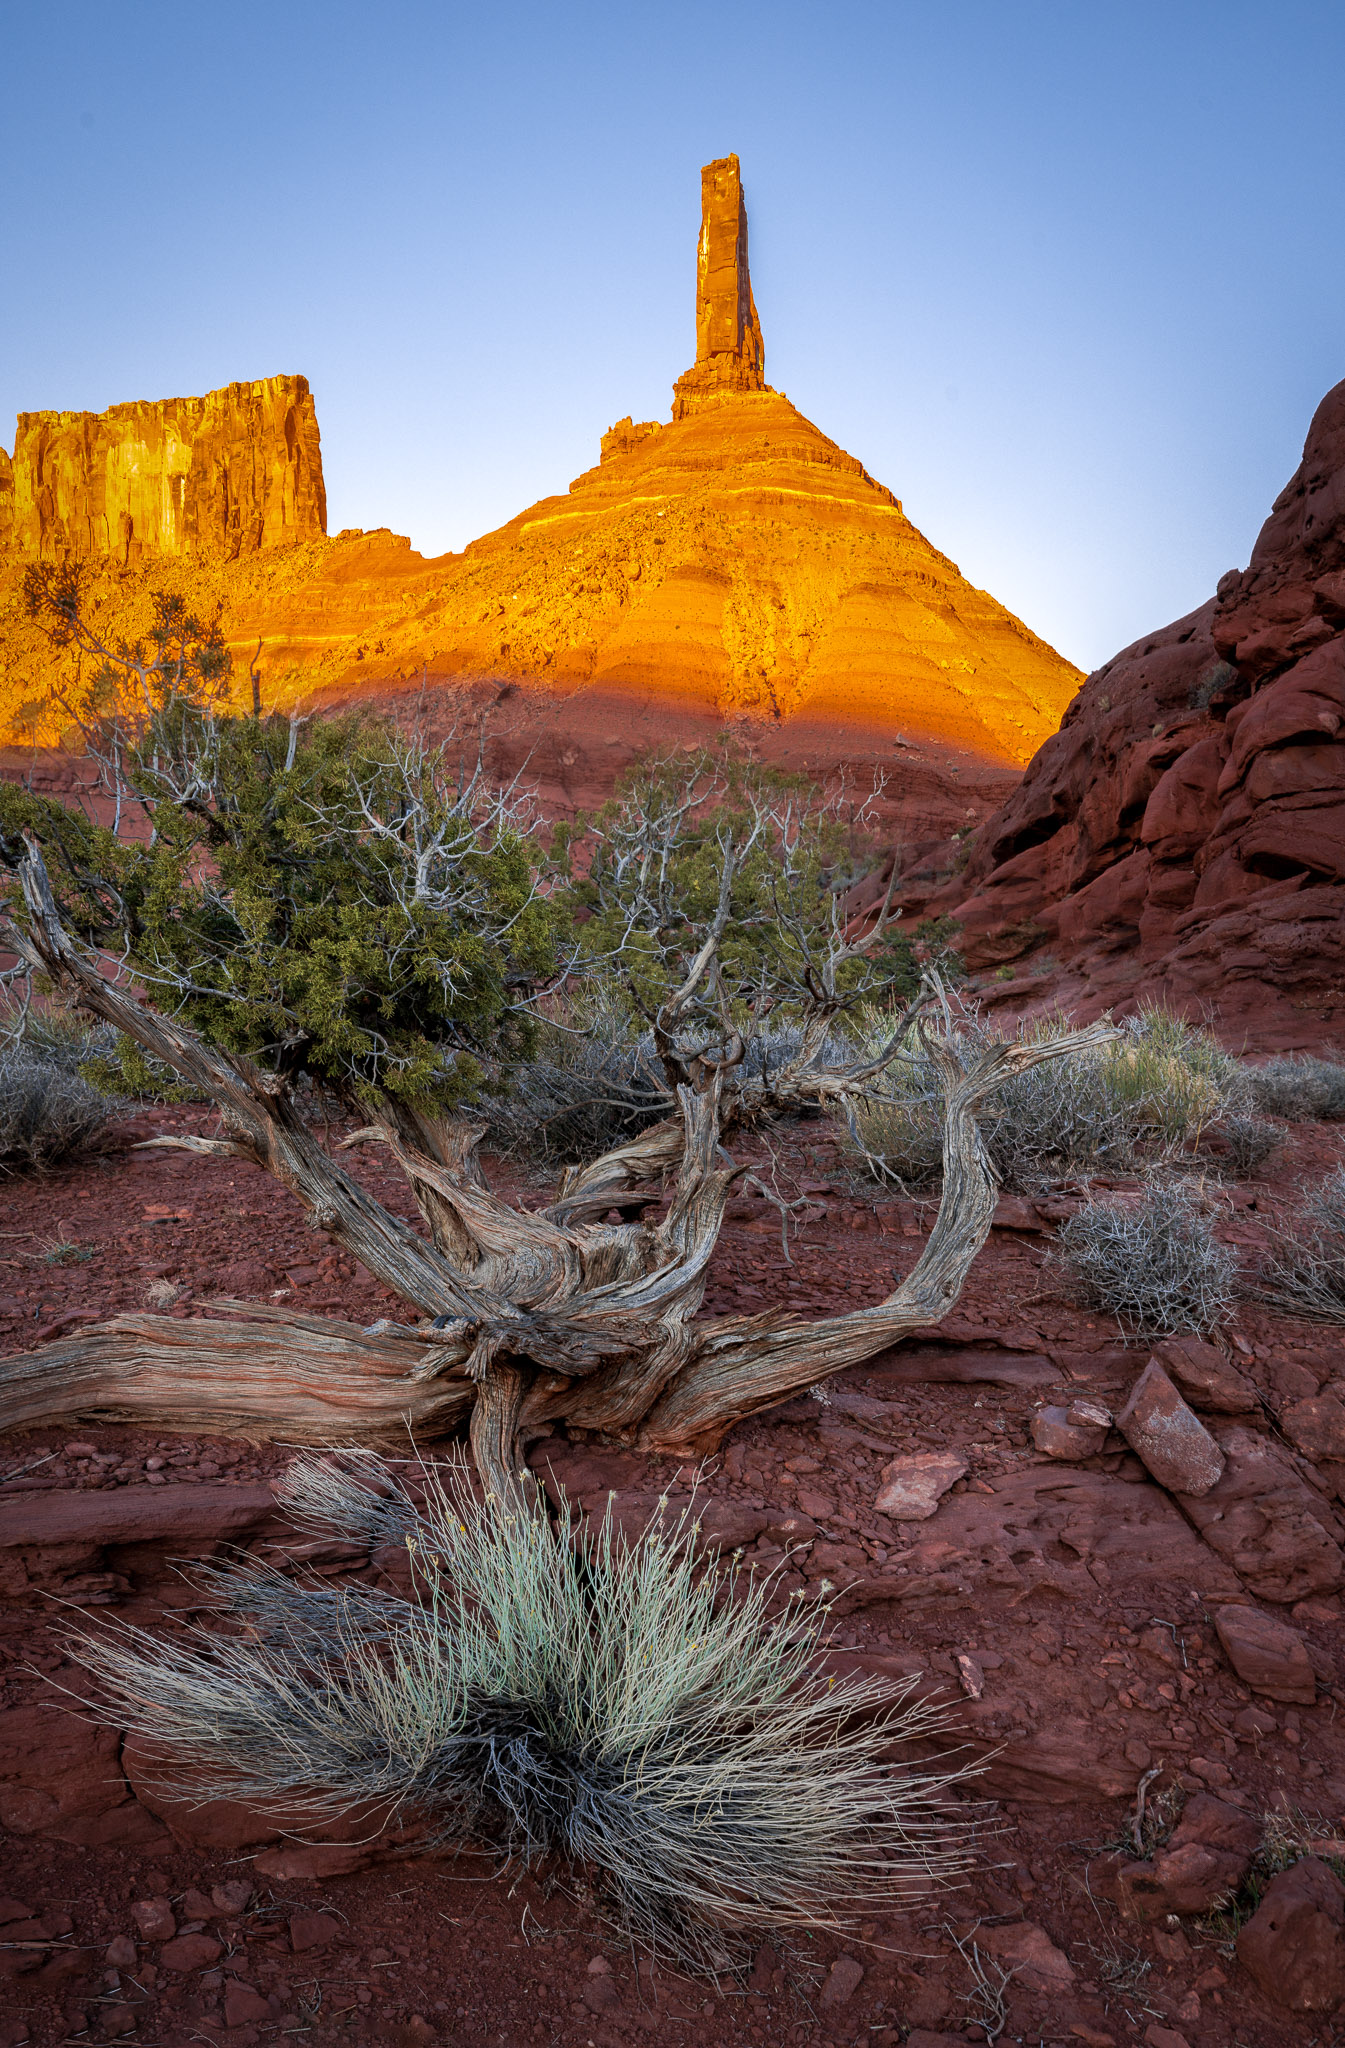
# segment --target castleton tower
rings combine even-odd
[[[702,399],[733,393],[766,391],[763,339],[750,281],[747,215],[738,157],[732,154],[703,167],[701,175],[702,222],[698,247],[696,285],[696,364],[674,383],[673,420],[685,418]]]

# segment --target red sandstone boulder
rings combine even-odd
[[[1147,1862],[1117,1862],[1093,1882],[1115,1901],[1125,1917],[1144,1922],[1171,1914],[1207,1913],[1222,1896],[1237,1888],[1246,1876],[1259,1841],[1260,1825],[1250,1815],[1208,1794],[1198,1794],[1189,1800],[1169,1841]]]
[[[1193,1337],[1179,1337],[1166,1340],[1154,1347],[1152,1359],[1168,1376],[1179,1392],[1193,1408],[1227,1414],[1252,1413],[1261,1405],[1255,1387],[1215,1346]]]
[[[1157,1360],[1151,1358],[1124,1407],[1116,1417],[1116,1426],[1156,1480],[1171,1491],[1194,1497],[1204,1496],[1217,1482],[1224,1471],[1224,1456],[1217,1443],[1183,1399]]]
[[[1333,2013],[1345,1998],[1345,1888],[1322,1861],[1307,1857],[1275,1877],[1237,1939],[1237,1957],[1269,2000],[1292,2011]]]
[[[1055,735],[1036,754],[1015,794],[973,837],[964,873],[923,906],[958,917],[973,968],[1041,955],[1048,970],[1027,983],[983,990],[985,1002],[1042,1008],[1061,998],[1080,1016],[1133,1007],[1146,996],[1214,1017],[1230,1035],[1269,1047],[1321,1043],[1345,1022],[1345,736],[1345,383],[1327,394],[1311,423],[1300,467],[1265,523],[1246,571],[1228,573],[1210,604],[1124,650],[1086,680]]]

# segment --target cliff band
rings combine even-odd
[[[326,505],[316,413],[306,378],[280,375],[250,383],[235,383],[201,397],[118,404],[104,413],[42,412],[19,414],[13,461],[0,450],[0,545],[43,559],[106,557],[125,565],[155,555],[227,558],[326,534]]]

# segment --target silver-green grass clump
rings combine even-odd
[[[948,1795],[960,1773],[949,1758],[915,1763],[911,1745],[938,1732],[940,1715],[884,1681],[826,1675],[815,1662],[827,1621],[796,1602],[776,1621],[771,1581],[705,1567],[690,1514],[658,1518],[629,1540],[608,1515],[594,1525],[553,1526],[543,1502],[480,1501],[461,1466],[425,1470],[414,1495],[378,1458],[358,1452],[292,1466],[282,1497],[302,1522],[380,1545],[405,1545],[418,1595],[407,1599],[362,1584],[318,1589],[249,1563],[210,1570],[206,1583],[232,1625],[167,1642],[131,1625],[78,1634],[74,1651],[101,1684],[101,1714],[153,1744],[165,1789],[186,1800],[224,1796],[283,1808],[289,1825],[311,1826],[359,1810],[426,1827],[425,1847],[488,1846],[502,1863],[567,1876],[625,1938],[681,1967],[717,1972],[746,1960],[763,1935],[847,1927],[855,1914],[894,1907],[968,1866],[975,1834]]]

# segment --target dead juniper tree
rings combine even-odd
[[[307,1441],[382,1443],[468,1431],[477,1469],[501,1498],[515,1489],[527,1440],[560,1421],[651,1452],[704,1452],[744,1417],[868,1357],[947,1314],[990,1227],[997,1187],[977,1126],[977,1109],[1009,1076],[1098,1040],[1102,1026],[1037,1044],[998,1044],[966,1058],[931,989],[911,995],[912,962],[888,900],[862,934],[848,929],[841,899],[855,879],[853,855],[794,788],[765,776],[657,768],[591,825],[583,855],[544,878],[516,794],[489,789],[481,769],[368,722],[292,727],[172,706],[127,752],[127,783],[151,830],[133,845],[22,791],[0,792],[0,848],[14,878],[8,943],[67,998],[217,1106],[221,1136],[154,1140],[261,1167],[295,1193],[313,1221],[416,1312],[372,1329],[252,1304],[191,1322],[128,1314],[6,1363],[0,1378],[0,1427],[84,1415]],[[696,1320],[736,1166],[723,1147],[734,1126],[873,1090],[914,1028],[939,1079],[945,1110],[943,1203],[915,1269],[880,1303],[816,1321],[782,1311]],[[469,1103],[483,1072],[525,1045],[539,991],[578,965],[568,911],[577,906],[588,971],[619,972],[634,1016],[650,1028],[668,1085],[669,1117],[562,1178],[555,1200],[535,1213],[504,1202],[485,1185]],[[331,1090],[365,1119],[353,1142],[383,1144],[410,1184],[424,1224],[418,1232],[389,1212],[319,1143],[302,1110],[306,1079]],[[860,1058],[843,1032],[847,1010],[904,995],[885,1046]]]

